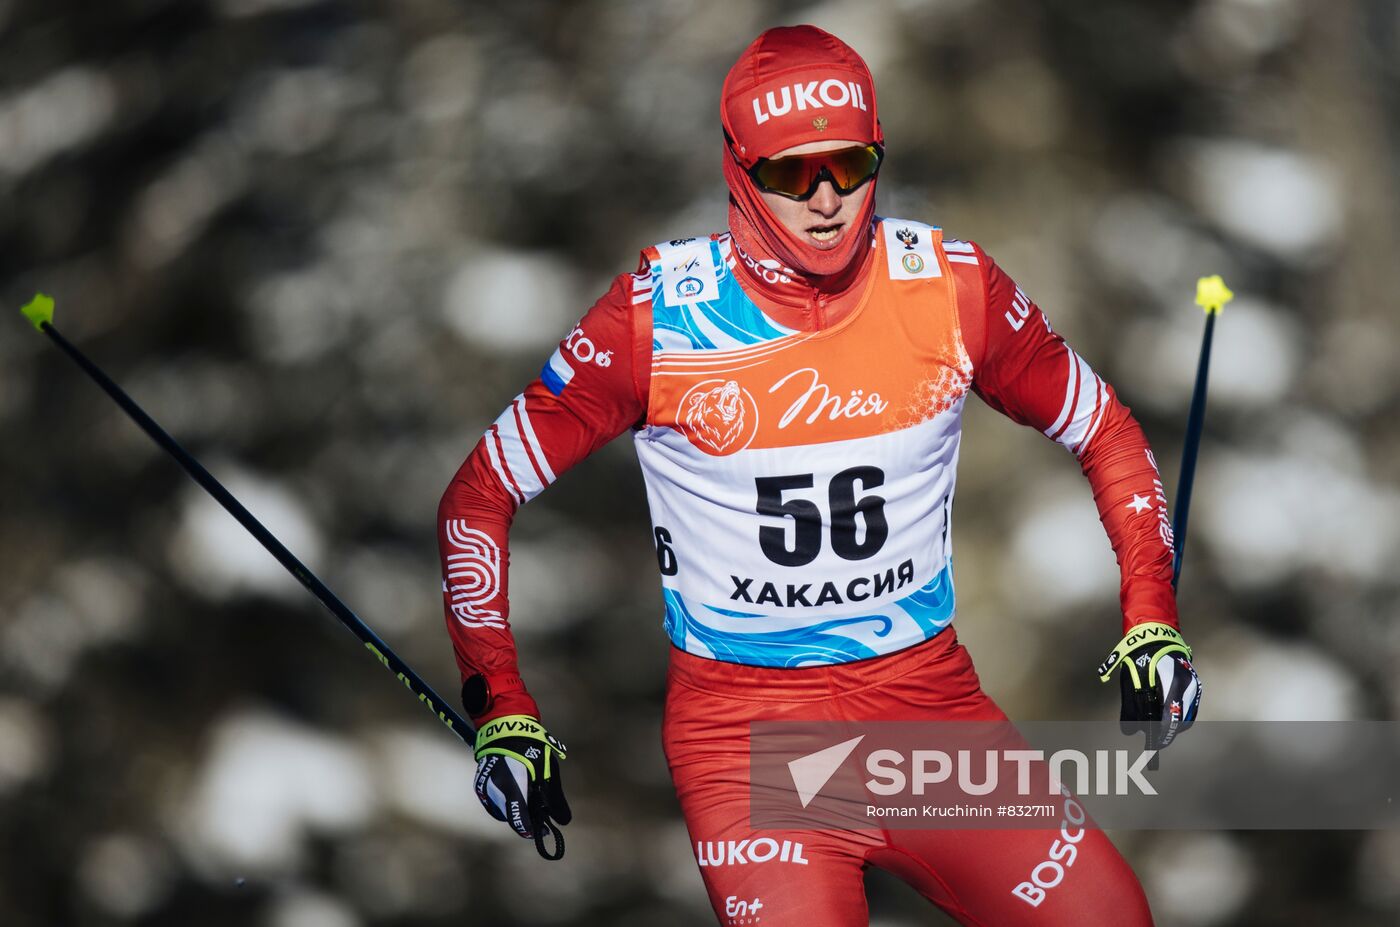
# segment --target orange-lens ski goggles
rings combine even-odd
[[[773,159],[760,159],[746,172],[761,190],[799,201],[809,200],[823,181],[830,181],[837,193],[844,196],[853,192],[876,175],[882,162],[883,150],[880,145],[873,143],[869,145]]]

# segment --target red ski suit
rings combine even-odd
[[[867,834],[804,832],[782,836],[803,844],[802,860],[715,864],[711,850],[755,837],[747,823],[746,749],[749,721],[795,718],[861,720],[1003,719],[1004,715],[982,690],[966,653],[950,628],[897,652],[834,665],[782,668],[702,657],[673,647],[664,736],[667,757],[715,911],[721,923],[842,924],[865,922],[861,867],[876,864],[900,875],[965,924],[1150,924],[1150,914],[1134,875],[1100,831],[1088,831],[1065,878],[1035,907],[1011,893],[1045,857],[1053,835],[1047,831],[895,831]],[[477,722],[507,714],[541,714],[522,682],[508,620],[508,532],[517,508],[575,464],[627,429],[647,428],[653,400],[654,337],[651,289],[655,255],[652,249],[636,273],[621,275],[561,343],[554,357],[488,430],[459,470],[443,498],[439,514],[447,621],[461,672],[487,676],[495,700]],[[1141,429],[1108,386],[1053,332],[1042,313],[979,246],[950,240],[940,243],[956,294],[956,320],[970,365],[971,391],[1012,419],[1040,430],[1076,454],[1120,564],[1124,629],[1149,620],[1176,625],[1169,518],[1158,473]],[[771,321],[799,333],[835,329],[858,310],[855,297],[833,299],[803,287],[719,237],[734,280]],[[883,272],[882,249],[871,248],[848,293],[860,292],[862,279]]]

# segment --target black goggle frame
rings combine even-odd
[[[877,175],[883,161],[884,147],[877,143],[871,143],[867,145],[803,155],[795,155],[778,159],[759,158],[752,167],[745,168],[745,172],[759,190],[801,202],[808,200],[814,195],[822,182],[830,182],[837,193],[843,196],[851,194]],[[761,175],[774,163],[788,160],[825,161],[803,192],[795,193],[766,184]],[[842,186],[831,170],[829,162],[831,158],[852,151],[867,151],[874,160],[869,170],[848,186]],[[733,140],[725,133],[731,154],[742,168],[742,163],[733,149]]]

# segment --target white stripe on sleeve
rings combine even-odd
[[[522,434],[543,476],[545,485],[552,484],[557,478],[547,460],[533,428],[528,412],[527,401],[523,393],[515,398],[513,405],[517,409]]]
[[[518,503],[523,504],[526,500],[522,497],[510,475],[505,469],[499,456],[496,441],[496,435],[489,428],[484,437],[489,460],[498,478],[507,491]]]
[[[1044,433],[1053,439],[1061,432],[1072,410],[1074,403],[1079,376],[1077,357],[1072,350],[1066,349],[1066,353],[1068,361],[1068,370],[1064,402],[1061,412],[1054,422]]]
[[[1071,356],[1076,364],[1079,385],[1078,396],[1068,422],[1063,431],[1056,440],[1068,449],[1077,453],[1079,447],[1087,438],[1096,419],[1096,415],[1105,397],[1105,385],[1082,358],[1071,352]]]
[[[514,478],[527,503],[546,488],[528,455],[517,421],[515,404],[511,403],[497,419],[495,423],[499,436],[500,444],[510,473]]]
[[[1072,449],[1076,456],[1081,456],[1088,448],[1104,419],[1108,404],[1108,398],[1107,385],[1100,379],[1096,377],[1099,388],[1099,400],[1093,416],[1092,422],[1087,433],[1078,446]]]

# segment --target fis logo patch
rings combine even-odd
[[[718,281],[719,270],[709,239],[698,240],[676,239],[683,244],[666,243],[658,246],[661,267],[662,297],[669,306],[717,301],[720,295]]]

